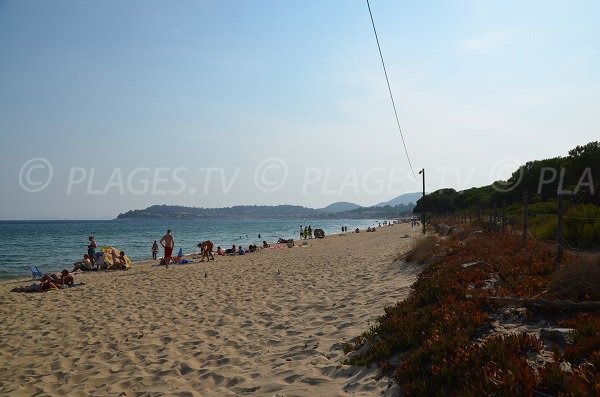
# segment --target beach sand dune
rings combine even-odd
[[[139,396],[218,396],[241,395],[272,396],[356,396],[391,395],[394,390],[389,380],[375,381],[376,369],[341,365],[343,343],[368,329],[370,323],[383,313],[383,308],[405,298],[419,270],[394,260],[400,252],[406,251],[420,232],[406,224],[380,228],[376,232],[332,236],[322,240],[307,240],[309,245],[292,248],[267,249],[240,257],[218,257],[215,262],[173,266],[167,269],[140,264],[127,272],[92,273],[76,276],[87,285],[78,288],[34,294],[9,293],[15,282],[0,285],[0,395]],[[411,238],[400,238],[409,233]]]

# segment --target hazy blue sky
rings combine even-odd
[[[0,0],[0,182],[3,186],[0,219],[113,217],[127,210],[162,203],[209,207],[243,204],[296,204],[318,207],[340,200],[369,205],[421,189],[421,181],[411,175],[396,125],[365,1],[341,0],[313,1],[215,1],[61,1]],[[487,184],[506,177],[524,161],[561,155],[600,136],[600,1],[476,1],[414,2],[374,0],[370,1],[406,141],[415,171],[427,169],[427,191],[443,187],[465,188]]]

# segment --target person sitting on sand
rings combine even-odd
[[[233,243],[232,248],[228,249],[226,249],[225,253],[228,255],[232,255],[236,253],[237,249],[236,251],[236,245],[234,244]]]
[[[70,272],[75,272],[80,270],[83,271],[87,271],[92,270],[92,264],[89,258],[88,254],[84,254],[84,258],[83,261],[73,263],[74,267],[72,271]]]
[[[48,275],[43,275],[41,279],[39,284],[34,284],[24,287],[17,287],[12,289],[11,292],[38,292],[47,291],[53,289],[59,289],[59,287],[56,283],[52,281],[51,277]]]
[[[217,246],[217,249],[216,254],[220,256],[224,256],[226,255],[224,250],[219,246],[218,248]]]
[[[271,246],[265,241],[263,241],[263,248],[268,248]]]
[[[238,254],[241,255],[245,255],[245,252],[242,246],[240,246],[239,249]]]
[[[67,269],[63,269],[60,274],[57,281],[53,281],[55,284],[63,286],[70,286],[74,284],[74,278],[69,272]]]
[[[122,270],[128,270],[127,264],[127,260],[126,260],[124,251],[120,251],[119,258],[118,258],[121,271]]]

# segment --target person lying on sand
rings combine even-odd
[[[69,272],[67,269],[63,269],[60,273],[57,274],[53,273],[46,274],[50,279],[51,282],[58,286],[66,285],[70,285],[74,284],[74,280],[72,274],[71,276]]]
[[[48,275],[43,275],[41,279],[39,284],[33,284],[28,286],[22,287],[17,287],[12,289],[11,292],[38,292],[47,291],[53,289],[59,289],[60,287],[52,281],[51,277]]]

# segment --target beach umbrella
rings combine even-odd
[[[101,249],[104,254],[104,260],[109,266],[109,268],[113,268],[114,270],[114,265],[112,257],[112,251],[114,250],[117,256],[118,257],[121,250],[120,249],[113,246],[103,246]],[[125,255],[126,267],[129,268],[132,266],[132,261],[127,257],[129,256]]]

